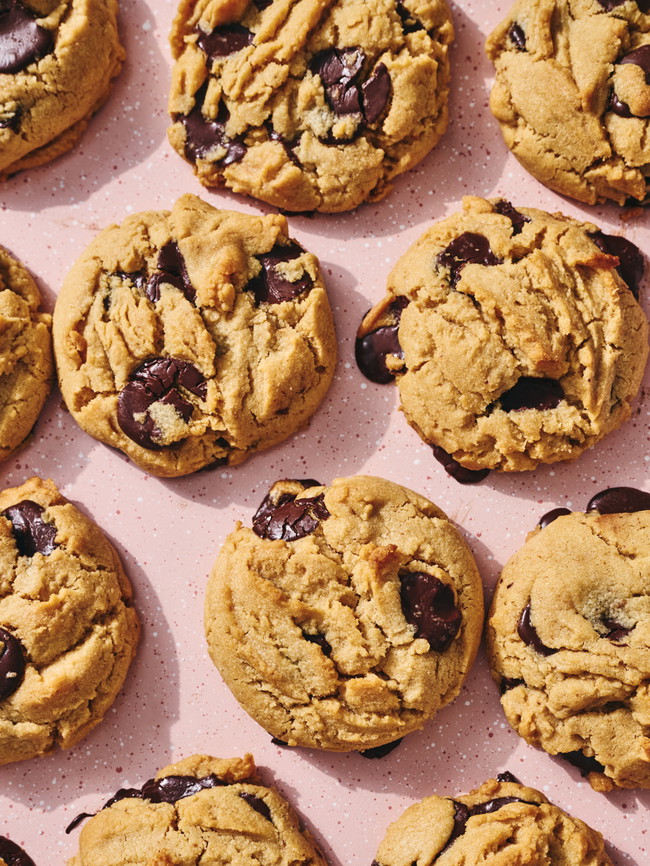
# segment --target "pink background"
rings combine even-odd
[[[207,657],[201,617],[206,578],[220,545],[237,518],[247,522],[274,479],[313,476],[327,483],[334,477],[362,473],[378,474],[421,492],[439,504],[461,528],[477,559],[489,595],[500,568],[545,511],[558,505],[582,509],[594,493],[610,485],[631,485],[650,490],[649,375],[629,423],[575,462],[518,474],[492,475],[478,486],[462,487],[449,478],[399,413],[396,388],[366,383],[353,363],[354,332],[364,312],[383,295],[386,277],[394,262],[431,222],[457,210],[464,193],[506,197],[516,206],[538,206],[594,221],[650,251],[647,213],[625,213],[614,206],[591,208],[567,201],[529,178],[508,153],[487,107],[492,70],[483,53],[484,38],[507,10],[507,1],[468,0],[452,7],[458,37],[454,47],[450,130],[437,149],[415,170],[399,179],[387,199],[345,215],[290,218],[291,234],[321,259],[338,328],[340,360],[334,385],[308,430],[239,466],[167,481],[147,476],[120,455],[86,436],[62,408],[59,392],[52,393],[29,445],[0,468],[2,486],[15,486],[33,473],[52,478],[64,493],[97,521],[115,544],[132,579],[143,624],[143,641],[124,690],[102,724],[74,750],[0,769],[0,833],[23,845],[38,866],[61,864],[76,851],[78,830],[66,837],[64,828],[79,811],[96,809],[121,786],[138,786],[164,764],[198,751],[226,757],[252,751],[266,781],[273,781],[298,809],[318,839],[331,866],[369,866],[388,823],[414,801],[430,793],[458,794],[507,769],[604,833],[616,866],[647,863],[649,792],[595,793],[569,765],[528,747],[506,724],[482,649],[467,683],[457,700],[385,759],[370,761],[357,755],[281,749],[239,708]],[[91,125],[80,146],[51,165],[14,177],[0,190],[0,240],[34,272],[50,311],[66,271],[99,229],[136,211],[168,208],[178,195],[191,190],[215,205],[250,212],[269,210],[247,199],[203,189],[166,141],[166,104],[170,64],[167,36],[176,7],[169,1],[124,0],[120,21],[129,58],[109,101]],[[647,280],[640,291],[648,311]]]

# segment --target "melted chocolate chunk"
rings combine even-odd
[[[155,303],[160,300],[161,293],[160,286],[164,283],[172,285],[180,290],[190,303],[195,303],[196,292],[189,278],[184,259],[176,242],[171,240],[160,249],[157,264],[159,271],[151,276],[146,284],[145,294],[148,299]]]
[[[568,515],[572,513],[570,509],[560,507],[552,510],[543,515],[540,519],[537,525],[541,528],[545,528],[547,526],[560,516]]]
[[[613,487],[600,492],[592,497],[587,505],[586,512],[596,511],[601,514],[628,513],[650,510],[650,492],[643,491],[629,487]]]
[[[364,376],[374,383],[385,384],[392,382],[395,377],[393,372],[386,366],[386,359],[389,354],[403,359],[404,353],[399,343],[398,334],[402,312],[409,302],[406,297],[401,296],[395,299],[388,308],[387,312],[394,323],[376,329],[363,337],[357,337],[355,344],[355,357],[357,365]]]
[[[581,775],[585,777],[593,772],[604,773],[605,767],[593,757],[587,756],[580,751],[573,751],[566,753],[559,753],[558,756],[566,761],[580,770]]]
[[[435,459],[441,463],[447,473],[459,483],[464,484],[473,484],[478,483],[488,476],[490,471],[489,469],[473,470],[466,468],[459,463],[450,455],[439,446],[433,444],[432,449]]]
[[[501,695],[510,690],[520,685],[524,685],[524,680],[520,679],[512,678],[508,678],[502,677],[500,684],[500,691]]]
[[[44,522],[41,516],[45,508],[30,500],[24,500],[14,505],[9,507],[0,513],[11,522],[14,538],[19,555],[33,557],[37,552],[46,555],[51,554],[58,545],[54,542],[57,532],[55,524]]]
[[[180,115],[174,118],[182,123],[186,131],[185,152],[187,159],[195,161],[201,158],[208,159],[213,151],[218,148],[224,149],[225,153],[218,159],[210,160],[224,166],[241,161],[247,152],[247,147],[240,138],[231,139],[226,134],[226,125],[230,115],[224,104],[221,104],[216,120],[206,118],[203,114],[202,109],[208,85],[203,85],[201,89],[197,92],[195,106],[188,115]]]
[[[514,22],[509,29],[508,36],[510,40],[518,51],[526,51],[526,38],[524,30],[518,23]]]
[[[617,622],[613,618],[607,617],[603,617],[601,621],[608,630],[604,637],[616,644],[621,643],[623,638],[627,636],[632,631],[632,627],[626,627]]]
[[[185,399],[179,390],[181,386],[204,401],[207,391],[207,384],[204,378],[194,366],[188,362],[172,358],[155,358],[144,362],[131,374],[129,383],[124,387],[118,396],[118,423],[125,434],[136,443],[150,450],[157,450],[166,447],[158,442],[161,432],[148,413],[149,407],[156,402],[172,406],[184,421],[189,421],[194,409],[192,403]]]
[[[9,866],[35,866],[34,862],[21,847],[4,836],[0,836],[0,858]]]
[[[0,5],[0,73],[15,73],[24,69],[34,62],[52,52],[54,45],[54,36],[52,32],[36,24],[35,15],[18,0],[1,0]]]
[[[312,288],[313,283],[309,275],[305,273],[299,280],[292,282],[283,276],[278,266],[298,258],[305,252],[297,243],[292,241],[286,245],[277,244],[267,253],[257,256],[262,266],[261,273],[247,284],[246,289],[254,292],[256,305],[263,303],[275,304],[290,300]]]
[[[21,111],[17,110],[14,112],[7,112],[4,116],[0,117],[0,129],[10,129],[15,132],[17,132],[20,125]]]
[[[599,3],[607,12],[623,4],[626,0],[598,0]],[[650,11],[650,0],[636,0],[636,3],[641,12],[646,13]]]
[[[459,630],[462,619],[460,611],[456,606],[454,594],[452,588],[434,576],[424,572],[400,573],[401,586],[400,591],[401,606],[406,620],[416,628],[415,637],[427,640],[431,649],[437,652],[443,652],[448,649]]]
[[[495,204],[495,211],[500,214],[509,218],[511,221],[513,229],[513,235],[517,235],[522,231],[524,224],[529,223],[530,219],[515,209],[509,201],[502,199]]]
[[[398,738],[398,739],[386,744],[361,751],[358,753],[363,757],[369,759],[381,759],[390,753],[399,746],[403,738]]]
[[[508,804],[518,802],[538,807],[540,804],[533,801],[527,801],[521,798],[513,797],[500,797],[469,807],[457,801],[453,800],[454,808],[454,826],[451,834],[445,845],[440,851],[437,856],[441,854],[450,847],[459,836],[463,835],[466,829],[466,825],[469,818],[478,815],[492,813],[497,811]]]
[[[269,492],[264,498],[253,517],[253,524],[260,523],[266,523],[270,518],[277,507],[295,499],[297,494],[284,493],[274,501]],[[290,481],[301,484],[304,490],[309,488],[322,486],[319,481],[312,479],[287,479]]]
[[[521,784],[518,778],[513,775],[510,771],[505,771],[498,774],[497,777],[497,781],[510,783]]]
[[[197,43],[211,64],[215,59],[228,56],[239,51],[253,42],[253,33],[238,23],[217,27],[210,33],[204,33],[198,26],[195,30],[198,34]]]
[[[261,11],[262,11],[272,4],[273,0],[253,0],[254,5]]]
[[[414,16],[405,6],[402,0],[397,0],[396,5],[396,10],[402,22],[403,33],[410,33],[425,29],[421,21]]]
[[[25,660],[23,648],[19,640],[12,634],[5,629],[0,627],[0,641],[4,645],[0,657],[0,701],[5,700],[17,690],[23,681],[25,669]]]
[[[294,541],[314,532],[321,520],[327,519],[330,514],[324,503],[324,493],[314,498],[295,500],[293,498],[288,501],[285,497],[280,497],[282,501],[271,510],[265,512],[264,516],[258,519],[256,514],[252,527],[254,532],[261,538],[268,540],[275,540]]]
[[[600,231],[589,234],[593,241],[602,251],[619,259],[619,263],[616,267],[616,270],[638,300],[639,296],[639,285],[643,277],[645,268],[645,258],[637,246],[625,238],[619,236],[607,235]]]
[[[379,118],[387,106],[391,90],[391,80],[387,68],[384,63],[380,63],[376,68],[368,80],[361,86],[362,96],[363,113],[367,123],[374,124]]]
[[[529,646],[542,655],[547,656],[557,653],[558,649],[548,647],[542,643],[536,630],[531,622],[530,613],[530,601],[522,611],[517,626],[517,632],[522,641]]]
[[[322,634],[310,634],[303,631],[302,635],[308,642],[316,644],[320,647],[323,653],[326,657],[330,656],[332,651],[332,647]]]
[[[629,118],[633,116],[630,108],[628,104],[619,99],[616,93],[612,90],[609,99],[608,105],[609,109],[619,116]]]
[[[450,283],[453,288],[460,278],[460,271],[468,264],[480,264],[486,266],[492,266],[500,264],[501,260],[496,257],[491,250],[488,239],[484,236],[473,232],[465,232],[453,240],[437,257],[437,264],[450,269]]]
[[[139,289],[143,289],[146,287],[147,281],[146,273],[141,271],[135,272],[130,272],[117,271],[114,275],[118,277],[123,281],[128,281],[132,283],[132,285]]]
[[[361,103],[359,87],[357,80],[365,59],[365,53],[359,48],[351,48],[341,49],[332,48],[318,54],[312,62],[311,67],[312,71],[320,76],[328,103],[335,114],[342,115],[361,112]]]
[[[512,388],[502,394],[499,399],[502,409],[506,412],[513,412],[528,409],[534,409],[539,411],[555,409],[564,398],[564,394],[561,384],[553,379],[522,376]]]
[[[288,140],[273,128],[271,124],[267,122],[266,126],[270,140],[280,142],[288,158],[296,165],[300,165],[300,161],[296,155],[295,151],[299,145],[302,134],[302,132],[298,133],[297,137],[291,141]]]
[[[249,804],[253,809],[264,817],[264,818],[272,823],[271,813],[269,807],[264,800],[251,793],[243,792],[238,795]]]
[[[635,50],[625,55],[618,61],[620,65],[627,64],[631,64],[639,66],[645,74],[646,84],[650,84],[650,44],[646,44]]]
[[[289,747],[287,742],[284,741],[276,737],[272,737],[271,742],[275,745],[277,745],[283,747]]]

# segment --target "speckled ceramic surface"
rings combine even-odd
[[[528,176],[508,152],[487,107],[492,70],[482,51],[485,38],[504,14],[509,3],[471,0],[451,5],[458,37],[452,54],[451,126],[441,144],[415,171],[401,177],[386,200],[346,215],[290,218],[291,234],[321,258],[340,340],[340,360],[333,387],[308,430],[235,469],[218,469],[170,482],[147,476],[117,453],[86,436],[62,408],[60,394],[52,394],[28,446],[0,467],[1,486],[15,486],[34,473],[53,479],[64,494],[93,517],[117,547],[132,580],[143,623],[143,640],[124,690],[100,727],[71,751],[1,769],[0,833],[23,845],[38,866],[62,864],[76,851],[76,830],[66,836],[65,827],[80,811],[94,811],[120,787],[140,785],[160,767],[197,751],[226,757],[252,751],[266,781],[275,783],[305,818],[332,866],[369,866],[387,825],[409,804],[431,793],[464,792],[506,769],[603,833],[616,866],[648,864],[650,792],[595,793],[573,768],[527,746],[507,725],[482,650],[461,696],[383,760],[280,748],[237,705],[208,658],[202,628],[204,586],[216,552],[237,518],[248,522],[272,482],[281,477],[312,477],[324,481],[361,472],[383,476],[425,494],[455,519],[476,556],[489,597],[500,568],[545,511],[558,506],[582,508],[594,493],[611,485],[628,485],[650,490],[650,375],[627,423],[573,463],[544,467],[530,473],[491,476],[476,486],[460,486],[446,474],[397,409],[397,389],[368,383],[357,370],[353,354],[355,331],[363,314],[383,296],[386,277],[394,262],[431,222],[457,210],[464,193],[506,197],[516,204],[555,210],[599,223],[608,233],[622,233],[650,252],[649,212],[579,206],[547,190]],[[34,272],[51,311],[65,272],[99,229],[135,211],[168,207],[183,192],[196,192],[214,205],[261,213],[265,209],[233,194],[205,192],[166,141],[166,106],[170,64],[167,36],[175,10],[173,2],[124,0],[120,23],[129,58],[110,98],[77,148],[51,165],[13,177],[0,189],[0,241]],[[650,311],[650,280],[640,287],[644,309]]]

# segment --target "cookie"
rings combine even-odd
[[[500,125],[507,146],[528,172],[554,190],[588,204],[612,200],[620,204],[646,202],[648,188],[647,165],[650,161],[650,7],[647,0],[517,0],[508,15],[487,40],[487,52],[497,70],[489,105]]]
[[[307,423],[329,388],[336,361],[336,341],[330,308],[316,258],[288,237],[286,219],[279,215],[260,217],[218,210],[191,195],[184,195],[169,211],[139,213],[100,233],[77,261],[64,282],[54,313],[54,344],[61,390],[67,406],[79,425],[94,437],[123,451],[143,469],[160,476],[180,476],[210,465],[238,464],[253,452],[280,442]]]
[[[506,565],[494,593],[487,632],[490,663],[493,675],[502,688],[502,707],[512,727],[530,743],[579,767],[595,789],[650,787],[650,689],[650,493],[617,487],[593,498],[586,513],[550,512]],[[626,508],[625,512],[613,513],[612,508]]]
[[[4,460],[12,454],[30,434],[50,390],[53,371],[51,340],[51,315],[39,311],[40,293],[30,274],[9,252],[0,246],[0,460]]]
[[[629,418],[630,403],[639,389],[648,353],[648,322],[636,298],[645,260],[637,248],[624,238],[602,234],[595,225],[529,208],[515,208],[510,202],[467,197],[462,211],[435,224],[399,259],[388,279],[386,297],[365,316],[357,336],[356,355],[361,370],[375,382],[397,381],[404,415],[457,480],[469,482],[473,471],[533,469],[538,464],[573,459]]]
[[[20,170],[46,163],[73,147],[84,132],[92,115],[108,97],[114,78],[120,70],[124,54],[117,31],[117,0],[29,0],[3,0],[0,4],[0,180]]]
[[[297,815],[276,790],[265,785],[257,778],[252,757],[224,759],[195,754],[163,769],[139,789],[124,789],[117,792],[94,817],[81,815],[68,829],[85,817],[91,817],[80,833],[79,853],[68,862],[68,866],[133,866],[137,864],[182,864],[186,866],[220,866],[225,863],[273,864],[277,866],[327,866],[310,833],[301,828]]]
[[[122,685],[135,651],[139,630],[138,619],[131,605],[131,587],[115,551],[98,527],[60,494],[52,482],[32,478],[21,486],[0,492],[0,643],[0,764],[39,756],[56,748],[73,746],[102,720]]]
[[[561,866],[567,864],[586,866],[614,866],[605,850],[601,834],[548,801],[541,792],[521,784],[508,772],[484,783],[469,794],[450,798],[433,795],[411,806],[389,826],[372,866],[430,866],[434,863],[444,866],[476,866],[480,864],[542,866]]]
[[[414,166],[430,151],[446,130],[448,121],[449,49],[454,30],[445,0],[233,0],[182,0],[170,36],[175,63],[169,105],[173,123],[168,134],[172,146],[192,165],[200,181],[207,186],[223,186],[291,211],[341,212],[383,197],[389,191],[393,178]]]
[[[475,656],[482,627],[482,585],[472,555],[443,512],[425,498],[401,486],[379,478],[361,476],[336,480],[327,488],[313,480],[276,482],[256,513],[251,529],[239,525],[227,538],[211,573],[206,596],[205,625],[210,656],[240,704],[256,721],[286,744],[340,751],[374,749],[421,727],[435,712],[458,695]]]

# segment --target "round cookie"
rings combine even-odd
[[[127,789],[118,792],[82,829],[79,842],[79,853],[68,861],[68,866],[145,866],[155,863],[189,866],[221,866],[226,863],[272,864],[276,866],[327,866],[311,834],[301,828],[297,815],[277,791],[262,784],[256,776],[252,757],[221,759],[196,754],[163,769],[139,789]]]
[[[4,460],[16,450],[31,432],[50,389],[53,372],[51,340],[51,315],[39,311],[40,293],[32,277],[23,266],[4,249],[0,248],[0,460]]]
[[[225,186],[290,211],[340,212],[383,197],[390,189],[392,179],[420,162],[448,128],[449,48],[455,34],[446,0],[236,0],[182,0],[170,37],[175,62],[169,106],[173,124],[169,132],[170,143],[193,166],[200,181],[207,186]]]
[[[579,866],[614,866],[605,851],[602,835],[548,801],[541,792],[518,783],[512,775],[507,772],[484,783],[469,794],[450,798],[431,796],[411,806],[389,826],[372,866],[463,866],[526,864],[530,866]]]
[[[73,147],[83,133],[92,115],[108,97],[114,77],[118,74],[124,55],[117,31],[117,0],[28,0],[2,0],[0,7],[0,180],[20,170],[46,163]]]
[[[501,702],[511,726],[530,743],[579,767],[595,789],[650,787],[650,689],[650,493],[638,493],[632,505],[628,488],[615,488],[591,500],[588,513],[550,513],[506,565],[494,593],[487,632],[488,650],[493,675],[502,688]],[[624,492],[630,513],[611,513],[605,501],[615,495],[620,503]]]
[[[590,204],[611,199],[619,204],[645,202],[648,188],[647,165],[650,161],[650,7],[647,0],[517,0],[508,15],[487,40],[487,52],[497,69],[489,105],[499,123],[507,146],[533,176],[556,191]]]
[[[329,388],[336,362],[336,341],[331,312],[316,258],[288,237],[283,215],[253,216],[215,209],[193,195],[184,195],[170,211],[138,213],[99,234],[70,271],[61,290],[54,313],[54,344],[61,390],[67,406],[80,426],[94,437],[125,452],[138,465],[157,476],[179,476],[213,465],[240,463],[249,454],[282,441],[307,423]]]
[[[53,482],[32,478],[21,486],[0,492],[0,645],[0,764],[45,754],[58,746],[67,748],[75,744],[102,720],[122,685],[135,652],[139,631],[138,619],[131,605],[131,588],[116,552],[96,525],[59,494]]]
[[[227,538],[212,571],[207,589],[205,623],[210,656],[242,707],[271,734],[287,744],[339,751],[371,749],[392,742],[423,726],[427,719],[457,696],[474,659],[480,637],[483,614],[481,581],[472,556],[459,534],[440,509],[420,495],[384,479],[361,476],[335,480],[330,487],[317,486],[316,480],[276,482],[254,517],[252,530],[239,525]]]
[[[594,225],[528,208],[515,208],[505,200],[488,201],[474,197],[463,199],[463,210],[433,225],[398,261],[388,279],[386,297],[366,315],[359,330],[356,353],[361,370],[372,380],[385,383],[397,378],[404,416],[452,472],[533,469],[536,465],[575,458],[630,417],[630,403],[639,389],[648,353],[648,322],[636,299],[645,261],[637,248],[623,238],[603,234]]]

